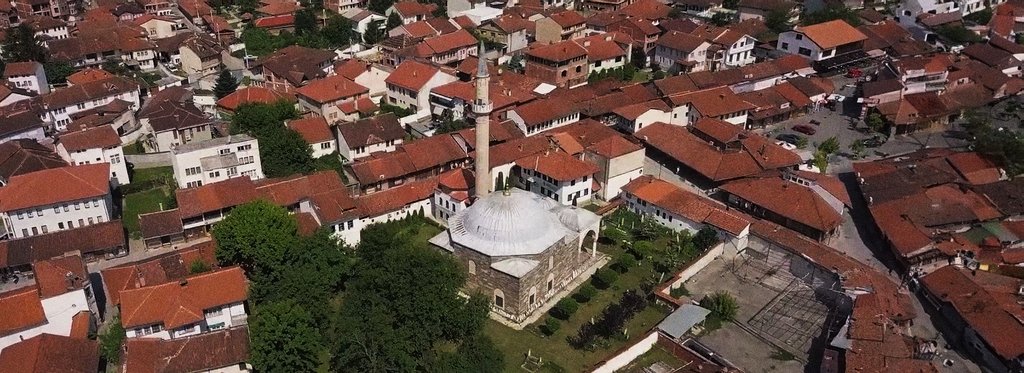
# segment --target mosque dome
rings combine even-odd
[[[494,192],[475,201],[471,206],[457,214],[449,221],[451,241],[490,256],[506,256],[538,254],[551,247],[564,238],[568,232],[556,213],[550,210],[554,202],[533,193],[513,188],[506,192]]]

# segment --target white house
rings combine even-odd
[[[312,117],[293,120],[287,122],[286,126],[300,134],[304,140],[308,143],[311,149],[313,158],[318,158],[332,154],[337,153],[337,142],[326,120],[322,117]]]
[[[262,164],[260,158],[258,141],[254,138],[244,134],[223,137],[180,145],[171,149],[172,164],[175,178],[180,188],[190,188],[242,176],[255,180],[263,178]]]
[[[13,176],[4,188],[0,188],[0,216],[4,221],[4,227],[9,238],[22,238],[50,232],[106,222],[111,219],[113,208],[110,190],[110,164],[106,163],[54,168]],[[54,182],[59,182],[62,187],[54,188]]]
[[[213,133],[213,127],[217,122],[191,103],[171,100],[163,100],[153,97],[138,114],[139,122],[147,130],[148,137],[144,140],[152,151],[159,152],[166,152],[179,145],[212,139]]]
[[[594,175],[599,171],[595,165],[572,156],[563,151],[557,150],[550,150],[542,153],[522,158],[515,161],[516,167],[512,172],[517,174],[513,181],[521,188],[553,199],[564,205],[578,205],[585,204],[593,198]]]
[[[652,219],[662,225],[677,231],[689,230],[692,234],[706,226],[710,226],[716,230],[720,239],[736,251],[747,247],[750,230],[750,222],[744,216],[733,213],[720,203],[697,195],[668,182],[649,175],[645,175],[631,181],[622,188],[621,198],[625,208],[642,216],[646,219]]]
[[[599,34],[580,39],[575,41],[587,50],[587,56],[589,67],[591,73],[599,72],[604,70],[620,68],[628,62],[630,55],[630,51],[622,48],[613,38],[612,34]]]
[[[345,102],[353,101],[368,95],[369,89],[341,75],[334,75],[311,81],[295,90],[297,98],[303,112],[307,111],[314,115],[324,117],[328,122],[332,123],[340,119],[341,109],[337,106]]]
[[[751,36],[735,29],[705,25],[700,27],[691,33],[718,47],[718,51],[708,57],[716,66],[712,69],[718,69],[738,67],[754,63],[757,60],[753,54],[753,50],[757,40]]]
[[[84,263],[80,256],[74,255],[55,259],[33,263],[33,273],[36,279],[37,284],[0,294],[0,309],[5,310],[9,323],[5,323],[5,330],[0,331],[0,350],[26,339],[42,334],[49,334],[79,338],[87,338],[97,312],[96,302]]]
[[[461,167],[445,172],[438,177],[438,185],[432,196],[433,214],[434,219],[446,224],[448,219],[469,206],[470,198],[472,196],[474,188],[474,181],[473,172],[467,168]],[[496,188],[501,188],[506,181],[502,180],[500,185],[495,185]]]
[[[39,116],[31,111],[24,111],[17,113],[10,113],[0,118],[0,143],[21,139],[30,139],[38,141],[43,141],[47,137],[44,130],[45,124],[39,117]]]
[[[409,24],[415,22],[424,20],[432,17],[432,13],[437,9],[437,5],[421,3],[413,0],[403,0],[395,3],[385,11],[385,16],[389,17],[393,13],[398,13],[403,25]]]
[[[34,61],[29,62],[11,62],[6,65],[4,71],[4,79],[13,87],[40,94],[45,94],[51,92],[44,69],[42,64]]]
[[[431,204],[433,193],[437,184],[434,180],[413,181],[381,192],[356,197],[354,201],[357,208],[357,216],[328,224],[334,236],[350,245],[355,245],[359,243],[361,230],[370,225],[374,224],[403,219],[413,214],[422,214],[428,217],[432,210]]]
[[[669,123],[671,120],[671,114],[672,110],[661,100],[654,100],[650,102],[639,103],[618,108],[613,111],[616,120],[615,126],[629,133],[634,133],[642,129],[643,127],[652,123],[659,122]]]
[[[120,139],[114,129],[109,126],[100,126],[82,130],[63,133],[57,139],[57,153],[71,165],[83,165],[99,163],[106,163],[110,164],[111,181],[112,185],[124,185],[130,183],[129,177]]]
[[[798,26],[789,31],[784,32],[779,35],[777,47],[780,52],[799,55],[811,61],[822,61],[846,54],[861,51],[863,43],[868,37],[841,19],[808,26]]]
[[[353,29],[358,33],[360,37],[365,34],[370,24],[375,21],[380,21],[381,27],[386,27],[386,23],[387,17],[368,10],[357,8],[350,8],[340,12],[341,15],[354,22]]]
[[[580,112],[574,108],[574,105],[568,105],[560,98],[554,99],[548,98],[533,101],[524,105],[515,108],[507,113],[508,119],[513,121],[526,136],[531,136],[543,131],[565,126],[579,121],[580,117]]]
[[[438,86],[456,81],[456,76],[441,72],[438,68],[415,61],[405,60],[385,80],[387,88],[387,104],[409,109],[422,116],[429,115],[429,100],[431,90]]]
[[[71,114],[105,105],[115,100],[122,100],[130,103],[133,110],[138,109],[141,103],[140,92],[138,84],[126,78],[116,76],[87,82],[52,91],[40,97],[45,109],[44,120],[53,124],[57,132],[63,131],[71,121]]]
[[[736,125],[745,127],[749,111],[756,107],[745,101],[727,87],[714,88],[680,94],[668,97],[672,111],[672,117],[669,123],[684,126],[691,124],[702,118],[716,118]]]
[[[669,31],[661,36],[655,43],[653,62],[666,71],[673,72],[695,72],[707,70],[708,50],[711,46],[707,41],[692,35],[677,31]]]
[[[232,267],[187,277],[180,281],[122,291],[120,307],[121,322],[128,338],[158,338],[166,340],[186,337],[247,324],[247,313],[245,303],[248,298],[248,287],[246,279],[241,267]]]
[[[406,133],[395,114],[388,113],[352,122],[341,122],[334,126],[337,134],[339,154],[347,161],[352,161],[369,156],[371,154],[381,152],[392,152],[396,150],[397,146],[402,144]]]

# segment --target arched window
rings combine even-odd
[[[498,308],[504,309],[504,297],[503,292],[499,289],[495,289],[494,292],[494,305]]]
[[[467,265],[468,269],[468,273],[472,275],[475,274],[476,270],[476,266],[474,261],[470,260],[469,260]]]

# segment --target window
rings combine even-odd
[[[503,294],[501,290],[495,289],[494,294],[494,305],[498,308],[504,308],[504,301]]]
[[[806,48],[800,47],[798,51],[799,54],[806,56],[810,56],[811,54],[811,50]]]
[[[94,219],[91,217],[89,217],[88,220],[89,225],[95,224],[94,223]]]
[[[582,70],[582,66],[577,66],[575,70],[576,73],[580,73]]]
[[[795,37],[796,40],[803,40],[803,35],[801,34],[796,34]]]
[[[84,223],[84,219],[78,219],[78,226],[81,227],[85,225]]]
[[[205,315],[207,318],[221,316],[223,312],[222,309],[216,309],[205,312]]]
[[[28,230],[23,228],[22,231],[22,236],[24,237],[28,237],[29,235]]]
[[[788,50],[789,46],[789,44],[784,42],[782,43],[781,44],[781,49]]]
[[[323,149],[330,149],[331,147],[331,142],[324,142],[320,144],[320,148]]]
[[[36,235],[40,234],[38,233],[38,229],[37,227],[33,227],[31,228],[32,234],[32,235]]]
[[[220,149],[219,152],[220,156],[221,155],[229,154],[231,152],[230,149]]]
[[[75,210],[81,210],[81,203],[79,202],[75,204]]]
[[[48,234],[48,226],[46,225],[42,225],[41,227],[42,233],[46,234],[47,232]]]
[[[69,205],[65,204],[64,206],[63,204],[63,210],[64,212],[68,212],[69,210]]]
[[[64,223],[63,222],[59,222],[58,224],[58,228],[63,230],[65,227]]]
[[[553,290],[553,279],[549,279],[547,282],[547,291],[550,292]]]
[[[60,211],[60,210],[59,206],[53,208],[54,212],[55,213],[59,213]]]
[[[565,70],[561,71],[561,77],[567,77],[567,72],[568,71]]]
[[[467,262],[468,273],[472,275],[476,273],[476,266],[474,261],[470,260]]]

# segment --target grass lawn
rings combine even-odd
[[[661,362],[675,368],[681,367],[684,364],[677,358],[669,352],[657,345],[656,345],[644,354],[639,357],[626,367],[622,369],[623,372],[632,373],[640,373],[644,371],[644,369],[656,363]]]
[[[650,72],[640,70],[642,71],[639,71],[635,72],[633,77],[632,82],[637,83],[641,83],[646,82],[650,80]]]
[[[593,351],[577,350],[568,344],[567,337],[576,334],[581,325],[599,317],[603,309],[608,305],[618,301],[624,291],[631,289],[638,289],[643,281],[653,275],[654,271],[650,263],[646,262],[621,275],[611,288],[599,291],[597,295],[587,303],[581,304],[579,310],[566,321],[562,321],[559,330],[550,337],[543,336],[537,329],[537,325],[543,323],[546,317],[542,317],[537,323],[528,327],[521,331],[517,331],[491,320],[486,321],[485,332],[505,355],[505,372],[519,372],[528,350],[534,355],[541,357],[546,364],[541,371],[560,372],[575,372],[584,371],[608,357],[615,351],[639,339],[667,315],[668,311],[660,306],[652,305],[633,317],[626,325],[630,340],[611,340]],[[622,250],[615,246],[602,245],[601,251],[614,258],[621,254]]]
[[[135,142],[130,144],[129,144],[122,147],[123,153],[127,155],[140,154],[144,153],[143,145],[139,142]]]
[[[164,210],[172,207],[169,202],[174,198],[172,187],[162,184],[161,179],[173,185],[173,167],[159,167],[155,168],[137,169],[133,172],[131,185],[142,186],[149,185],[147,189],[123,195],[122,221],[132,238],[138,238],[140,233],[138,214],[160,211],[162,202]]]

